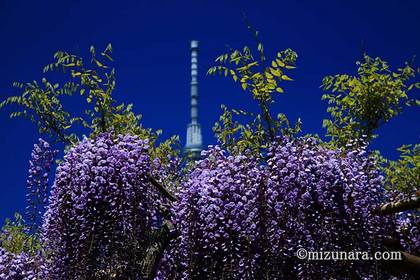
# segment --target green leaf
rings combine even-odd
[[[270,67],[269,69],[270,69],[271,74],[272,74],[277,77],[280,77],[281,75],[280,71],[276,69]]]
[[[293,79],[292,79],[286,75],[284,73],[281,77],[282,80],[289,81],[293,81]]]
[[[102,68],[106,68],[105,69],[109,67],[103,64],[99,61],[96,59],[94,59],[94,60],[98,67]]]
[[[276,59],[276,61],[278,65],[278,66],[283,67],[285,67],[285,63],[279,59]]]
[[[231,73],[232,77],[236,83],[237,79],[238,79],[236,74],[234,70],[230,70],[230,75]]]

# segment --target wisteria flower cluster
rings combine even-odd
[[[382,241],[385,236],[397,235],[404,250],[413,254],[419,254],[419,214],[413,211],[395,216],[379,216],[372,210],[384,202],[405,198],[399,194],[385,191],[382,178],[373,159],[361,148],[331,150],[313,138],[307,137],[296,139],[285,137],[277,138],[270,146],[265,161],[248,151],[234,156],[216,146],[204,151],[200,160],[179,186],[175,184],[178,200],[171,205],[152,185],[149,176],[156,177],[158,181],[164,177],[175,178],[180,159],[170,159],[165,165],[157,159],[151,160],[149,142],[135,136],[104,133],[92,139],[86,139],[68,151],[57,169],[54,183],[43,220],[42,233],[43,250],[30,255],[24,252],[13,254],[0,248],[0,279],[52,279],[56,280],[117,279],[141,280],[142,260],[164,218],[172,221],[175,227],[176,235],[163,255],[156,279],[345,279],[387,279],[380,264],[371,260],[352,260],[310,261],[297,259],[296,252],[301,248],[311,251],[366,251],[372,253],[383,250]],[[48,175],[55,153],[44,140],[34,146],[28,181],[31,198],[43,206],[48,184]]]
[[[40,217],[44,211],[47,203],[48,197],[49,176],[53,161],[58,151],[51,149],[51,148],[48,142],[40,138],[33,148],[31,155],[31,159],[29,163],[29,169],[27,181],[27,189],[28,187],[26,214],[28,218],[28,222],[30,225],[32,230],[36,230],[36,225],[40,224]]]
[[[180,237],[171,244],[172,248],[161,263],[165,269],[161,269],[158,279],[252,279],[257,272],[259,256],[258,243],[260,234],[258,228],[260,216],[258,204],[259,188],[263,180],[261,172],[256,160],[244,155],[238,156],[229,156],[217,146],[202,154],[206,158],[199,163],[179,192],[179,202],[173,208],[175,224],[179,232]]]
[[[269,151],[267,165],[262,165],[250,155],[231,156],[216,146],[203,154],[204,158],[197,166],[179,194],[181,200],[174,206],[174,217],[180,237],[176,240],[162,262],[160,279],[350,279],[354,277],[369,279],[375,277],[375,263],[363,261],[349,261],[311,262],[299,260],[296,256],[297,249],[304,248],[310,251],[378,251],[384,234],[392,230],[387,228],[387,218],[371,215],[371,210],[383,201],[382,177],[361,148],[345,153],[341,151],[324,148],[313,138],[297,139],[279,138],[272,145]]]
[[[402,247],[405,251],[417,256],[420,255],[420,215],[418,211],[411,211],[407,213],[397,214],[397,231],[400,241]]]
[[[170,192],[175,193],[179,187],[179,183],[182,179],[182,175],[180,173],[181,160],[179,157],[175,156],[168,155],[164,162],[157,157],[153,159],[151,166],[151,174],[153,178],[154,178]],[[156,229],[160,227],[162,223],[165,218],[169,220],[171,219],[171,215],[170,211],[171,205],[167,198],[158,193],[154,192],[150,195],[152,195],[153,206],[151,215],[153,219],[153,228]]]
[[[396,231],[398,240],[400,245],[404,251],[414,255],[420,256],[420,211],[415,210],[401,212],[396,214]],[[387,192],[388,202],[395,202],[405,200],[412,198],[409,194],[405,193],[395,190],[390,190]]]
[[[142,140],[135,136],[119,136],[115,138],[110,133],[100,135],[94,139],[86,139],[80,144],[72,149],[65,155],[64,160],[57,169],[55,181],[47,210],[45,215],[44,230],[46,248],[50,255],[49,277],[56,280],[65,279],[140,279],[140,267],[139,262],[143,256],[148,237],[148,233],[152,226],[152,219],[153,197],[148,178],[151,164],[148,152],[149,146],[147,140]]]
[[[37,256],[34,257],[27,254],[26,253],[14,254],[7,252],[4,249],[0,248],[0,279],[5,280],[31,280],[46,279],[46,270],[41,257]]]
[[[366,251],[372,253],[381,250],[380,245],[384,236],[392,231],[392,222],[389,218],[378,216],[372,213],[373,209],[384,202],[383,178],[375,167],[375,163],[365,153],[363,148],[350,149],[346,152],[324,148],[313,138],[293,140],[286,137],[277,140],[270,148],[267,172],[268,176],[267,199],[270,220],[268,225],[269,249],[270,258],[275,259],[278,272],[282,279],[288,278],[311,279],[349,279],[359,278],[368,279],[379,278],[376,269],[378,264],[371,261],[324,261],[320,262],[300,261],[295,254],[300,247],[310,251]]]

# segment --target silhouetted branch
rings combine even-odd
[[[373,211],[374,213],[382,215],[392,214],[404,211],[418,209],[416,208],[420,208],[420,197],[414,197],[412,198],[395,202],[392,202],[384,204],[379,207]]]
[[[154,179],[153,177],[149,176],[149,180],[151,184],[157,188],[163,195],[171,201],[173,202],[178,200],[174,195],[170,193],[167,189]]]
[[[384,269],[392,273],[402,273],[409,274],[415,277],[418,277],[420,274],[420,257],[404,252],[400,251],[402,256],[402,260],[383,261],[384,267]]]
[[[402,251],[402,247],[399,240],[391,237],[387,237],[383,240],[383,244],[386,249],[392,251],[400,251],[402,258],[402,260],[382,261],[384,265],[384,269],[392,273],[404,273],[409,274],[415,277],[420,275],[420,257]]]
[[[164,251],[169,244],[170,240],[171,240],[174,227],[170,221],[165,220],[162,225],[159,231],[156,235],[152,243],[146,251],[145,257],[142,263],[142,274],[144,280],[151,280],[155,278],[160,260],[162,257]]]

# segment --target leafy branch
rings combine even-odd
[[[396,190],[411,194],[415,192],[420,190],[420,143],[415,145],[405,145],[401,146],[398,150],[401,154],[399,159],[395,161],[388,161],[385,166],[384,170],[387,186],[390,190]]]
[[[362,62],[357,61],[358,69],[356,75],[342,74],[331,76],[326,76],[323,80],[321,88],[326,92],[321,98],[328,101],[329,106],[327,110],[331,115],[331,119],[325,119],[323,125],[327,130],[327,135],[331,137],[332,142],[339,146],[344,146],[351,140],[363,138],[367,141],[369,141],[376,137],[375,130],[382,125],[386,123],[391,119],[401,113],[403,102],[407,105],[419,105],[420,101],[408,96],[414,88],[420,88],[420,83],[411,81],[419,71],[415,69],[408,63],[394,71],[391,70],[388,63],[379,58],[372,58],[365,53]]]
[[[44,73],[58,71],[67,74],[64,78],[69,80],[62,84],[49,82],[44,76],[41,84],[35,81],[28,83],[14,83],[15,87],[22,91],[21,95],[12,96],[0,103],[0,109],[8,105],[16,104],[19,109],[10,114],[10,118],[25,117],[36,124],[41,134],[46,133],[54,139],[67,145],[73,145],[80,140],[74,132],[75,124],[90,130],[90,137],[106,131],[112,131],[116,134],[132,134],[155,141],[160,133],[142,127],[140,123],[141,115],[134,114],[132,110],[132,104],[118,104],[112,96],[116,86],[115,70],[112,66],[112,47],[110,43],[102,52],[97,53],[94,47],[90,47],[90,60],[87,64],[82,57],[63,51],[59,51],[54,54],[54,61],[43,68]],[[88,106],[82,116],[74,116],[64,109],[63,100],[65,96],[71,96],[77,93],[84,98]]]
[[[289,122],[284,114],[278,114],[277,119],[272,116],[270,111],[270,107],[274,102],[274,93],[284,93],[284,89],[280,85],[282,81],[293,81],[286,73],[288,70],[295,69],[297,55],[293,50],[289,49],[278,52],[276,56],[267,67],[266,64],[266,58],[263,45],[259,39],[259,35],[246,20],[248,29],[253,35],[256,42],[257,55],[254,55],[251,49],[246,45],[242,50],[229,48],[229,52],[223,54],[216,58],[217,65],[213,66],[208,70],[207,74],[212,75],[218,74],[232,77],[233,80],[240,83],[242,90],[252,93],[253,99],[257,101],[261,111],[250,123],[243,125],[232,119],[233,115],[253,116],[253,114],[242,111],[234,111],[230,112],[222,105],[223,113],[219,122],[215,124],[214,130],[218,139],[226,146],[232,148],[233,143],[237,143],[239,151],[249,148],[254,150],[260,147],[266,147],[268,142],[273,141],[276,135],[287,131],[291,133],[300,131],[300,122],[299,120],[295,128],[291,128]],[[236,139],[235,133],[239,133],[240,139]],[[286,130],[282,129],[286,124]]]
[[[71,117],[70,113],[63,109],[61,102],[60,97],[64,95],[71,95],[79,86],[72,82],[67,82],[60,89],[59,84],[52,84],[43,77],[41,85],[35,81],[24,84],[16,82],[12,85],[24,92],[19,96],[12,96],[0,103],[0,109],[10,104],[17,104],[22,110],[15,111],[10,114],[10,118],[14,118],[23,117],[37,124],[40,134],[46,133],[56,138],[57,140],[66,144],[73,144],[77,141],[77,137],[73,134],[66,132],[71,128],[73,124],[83,120],[79,117]]]
[[[30,231],[23,218],[19,213],[15,213],[14,220],[6,219],[5,223],[1,229],[0,234],[0,243],[2,248],[11,253],[18,254],[24,252],[30,254],[36,254],[37,251],[41,249],[40,239],[38,234],[30,234]]]

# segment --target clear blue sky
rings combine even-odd
[[[40,1],[0,0],[0,99],[14,93],[11,85],[13,81],[41,80],[43,66],[50,61],[55,50],[64,50],[86,54],[90,44],[103,49],[109,41],[113,44],[117,79],[117,89],[114,96],[119,100],[133,102],[135,111],[144,115],[143,122],[146,127],[163,128],[165,137],[178,133],[184,142],[186,126],[189,120],[189,40],[200,40],[199,69],[200,118],[205,144],[215,143],[210,129],[220,114],[220,104],[246,109],[254,108],[251,98],[242,92],[239,87],[231,81],[220,77],[206,77],[205,73],[217,56],[225,50],[225,43],[237,48],[252,43],[252,37],[248,34],[241,18],[241,10],[246,12],[250,20],[260,32],[269,56],[282,49],[291,48],[299,53],[298,68],[291,76],[296,80],[285,87],[287,93],[277,99],[275,110],[286,113],[291,121],[301,116],[304,132],[323,134],[322,119],[327,116],[325,112],[326,104],[320,101],[322,92],[319,88],[323,75],[355,71],[355,61],[360,58],[362,41],[365,49],[373,56],[379,56],[397,66],[419,53],[420,47],[420,2],[415,0],[399,1],[359,1],[314,1],[306,0],[294,1],[264,0],[258,1],[204,0],[104,1]],[[7,111],[0,111],[0,220],[24,208],[25,185],[29,158],[33,143],[39,137],[34,125],[24,120],[9,120]],[[391,158],[396,156],[395,149],[402,144],[419,142],[419,110],[411,108],[380,130],[380,138],[373,144]],[[80,105],[74,103],[75,110]]]

